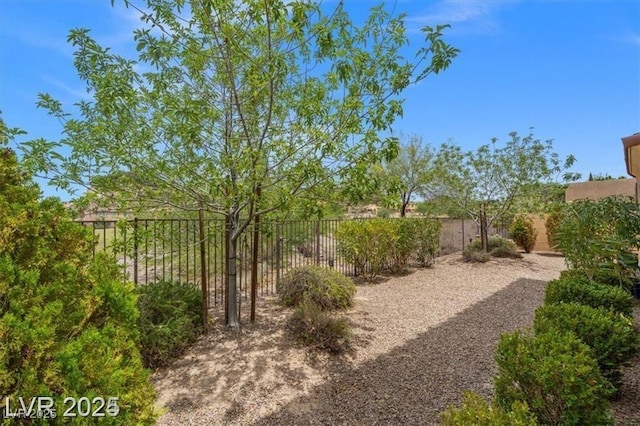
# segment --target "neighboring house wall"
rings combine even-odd
[[[568,185],[565,195],[565,199],[567,202],[584,199],[598,200],[608,196],[619,195],[632,197],[636,198],[636,179],[616,179],[614,180],[581,182],[577,183],[572,183]]]
[[[549,252],[554,251],[550,246],[547,236],[546,227],[546,215],[532,215],[528,217],[532,220],[534,227],[538,232],[535,244],[533,250],[543,252]]]

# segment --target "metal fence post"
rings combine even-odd
[[[135,285],[138,285],[138,218],[134,216],[134,228],[133,232],[134,248],[133,256],[134,268],[134,281]]]

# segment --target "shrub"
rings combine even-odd
[[[398,218],[400,219],[374,219],[363,221],[342,222],[336,233],[339,249],[345,260],[355,266],[357,273],[361,273],[371,279],[386,268],[393,273],[403,272],[407,267],[409,259],[413,256],[425,266],[431,266],[439,247],[440,231],[441,225],[439,221],[428,219]]]
[[[523,257],[517,252],[517,247],[513,241],[496,235],[488,238],[487,245],[487,253],[483,253],[481,240],[477,239],[470,243],[463,253],[463,260],[471,262],[484,262],[488,261],[490,256],[506,258],[519,258]]]
[[[404,218],[400,218],[389,221],[393,235],[393,243],[390,248],[390,252],[388,256],[388,266],[392,273],[398,273],[403,272],[406,268],[410,257],[415,251],[417,247],[417,242],[418,222],[414,219]]]
[[[99,254],[93,260],[92,251],[95,237],[91,231],[75,223],[59,201],[53,199],[39,200],[39,190],[19,168],[15,154],[9,149],[0,149],[0,343],[0,395],[14,400],[19,397],[51,396],[60,417],[65,408],[64,397],[119,397],[119,416],[110,418],[111,424],[154,424],[153,408],[155,392],[148,379],[149,373],[144,369],[136,342],[138,338],[136,323],[138,313],[132,284],[122,284],[119,267],[111,257]]]
[[[288,323],[288,329],[292,334],[294,338],[303,344],[320,350],[324,350],[334,354],[340,354],[349,349],[352,335],[349,323],[345,318],[336,318],[331,316],[315,303],[305,298],[294,311]]]
[[[563,208],[563,215],[556,236],[558,246],[564,255],[567,263],[571,268],[584,270],[592,280],[596,272],[604,266],[617,271],[621,276],[630,277],[637,271],[637,260],[633,261],[634,257],[631,253],[640,248],[640,209],[637,203],[630,198],[614,197],[607,197],[598,201],[586,200],[579,200],[567,205]]]
[[[440,236],[442,225],[440,221],[436,219],[425,218],[417,220],[417,228],[414,237],[417,243],[416,254],[416,258],[424,267],[428,267],[432,266],[440,247]]]
[[[538,232],[535,228],[532,220],[521,215],[514,220],[509,229],[509,232],[514,242],[527,253],[530,253],[534,246],[537,238]]]
[[[356,292],[356,288],[352,280],[336,271],[325,268],[310,265],[294,269],[285,274],[276,285],[276,289],[283,304],[287,306],[298,306],[306,299],[314,303],[324,310],[339,309],[344,309],[353,305],[353,299]]]
[[[546,233],[548,242],[550,247],[555,250],[559,250],[558,245],[558,241],[557,237],[558,233],[558,230],[563,219],[563,213],[562,209],[559,205],[547,216],[545,223]]]
[[[491,255],[480,250],[475,250],[468,248],[462,251],[463,260],[467,262],[478,263],[484,263],[490,260]]]
[[[493,257],[504,258],[522,258],[522,255],[516,251],[516,247],[505,244],[500,246],[499,246],[490,251],[490,255]],[[509,241],[508,239],[504,241]]]
[[[589,280],[601,284],[617,287],[621,287],[630,290],[633,281],[628,277],[620,274],[614,269],[605,267],[601,267],[593,271],[591,280],[584,270],[576,269],[568,269],[561,272],[560,277],[562,279],[575,279]]]
[[[188,283],[176,283],[168,281],[161,281],[152,284],[140,286],[137,289],[140,314],[138,321],[141,337],[140,341],[143,360],[147,367],[154,368],[167,365],[170,361],[180,356],[202,331],[202,304],[200,288]]]
[[[517,400],[525,402],[540,424],[551,425],[574,425],[595,424],[600,425],[613,424],[608,411],[608,398],[612,392],[610,385],[602,376],[590,349],[574,335],[570,333],[562,333],[555,330],[550,332],[530,336],[518,331],[510,334],[503,334],[497,348],[495,357],[498,368],[498,375],[494,378],[496,402],[505,409],[512,406]]]
[[[526,403],[519,401],[515,401],[508,411],[499,406],[493,406],[485,401],[480,395],[469,391],[465,391],[463,403],[460,408],[449,407],[441,416],[443,426],[466,426],[470,425],[485,426],[502,426],[506,425],[515,426],[536,426],[536,422],[534,417],[530,412]]]
[[[555,329],[574,333],[577,337],[591,348],[603,375],[607,379],[616,387],[619,385],[620,374],[619,367],[629,360],[638,352],[638,338],[632,320],[611,311],[575,303],[562,303],[545,305],[536,310],[534,324],[535,333],[543,333]]]
[[[545,294],[545,304],[560,303],[569,303],[576,302],[596,308],[606,308],[628,316],[632,316],[633,304],[633,299],[630,293],[618,287],[614,287],[589,281],[587,278],[582,278],[575,276],[569,278],[566,277],[550,281],[547,286]]]
[[[336,233],[339,251],[344,257],[346,261],[354,265],[357,273],[361,273],[371,279],[378,275],[389,262],[395,242],[393,223],[391,219],[373,219],[361,221],[351,221],[341,223]]]

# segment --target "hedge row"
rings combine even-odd
[[[493,404],[487,404],[479,395],[467,394],[461,408],[451,407],[441,415],[446,425],[482,424],[486,425],[509,424],[577,425],[588,424],[606,425],[614,423],[609,411],[609,399],[615,394],[621,378],[620,367],[629,361],[639,350],[639,334],[631,316],[632,308],[632,296],[618,287],[589,281],[582,273],[563,273],[560,278],[549,282],[545,296],[545,304],[536,310],[532,334],[520,331],[502,335],[495,356],[499,374],[494,378],[495,396]]]
[[[376,219],[345,222],[340,225],[336,233],[339,250],[347,262],[354,265],[357,273],[362,274],[369,278],[373,278],[384,270],[388,270],[395,274],[405,270],[409,260],[413,257],[425,266],[431,266],[438,252],[441,226],[439,221],[427,218],[417,219],[402,218],[400,219]]]

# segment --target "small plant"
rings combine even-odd
[[[202,305],[200,289],[191,284],[162,281],[137,287],[140,316],[138,320],[138,326],[140,330],[141,353],[146,367],[153,368],[168,365],[170,361],[180,356],[189,345],[193,343],[202,330]]]
[[[623,278],[632,276],[638,269],[637,259],[633,254],[640,246],[640,209],[637,203],[630,198],[614,197],[607,197],[598,201],[586,200],[579,200],[567,205],[563,208],[562,219],[559,225],[556,235],[558,246],[564,255],[568,267],[583,270],[590,279],[594,278],[595,272],[604,267],[614,270]]]
[[[548,244],[554,250],[558,250],[558,230],[563,219],[563,211],[560,205],[558,205],[550,212],[545,221],[545,225]]]
[[[550,281],[547,286],[545,294],[545,304],[562,303],[579,303],[596,308],[602,308],[609,309],[627,316],[631,316],[633,308],[633,299],[630,293],[621,288],[597,283],[576,275],[572,276],[565,275],[559,279]]]
[[[522,255],[516,251],[515,245],[511,246],[511,245],[504,244],[504,245],[499,246],[490,251],[490,255],[493,257],[502,258],[522,258]],[[507,241],[511,240],[504,240]]]
[[[442,223],[438,220],[428,218],[417,220],[417,227],[415,236],[417,244],[416,253],[417,260],[425,267],[431,267],[433,264],[440,248],[440,238]]]
[[[515,258],[521,258],[522,256],[517,251],[517,247],[513,241],[497,235],[488,238],[487,244],[487,253],[483,252],[482,248],[482,244],[479,239],[472,241],[463,253],[463,260],[470,262],[484,262],[488,261],[490,257]]]
[[[485,263],[489,261],[491,257],[490,253],[486,253],[481,250],[475,250],[470,248],[466,248],[462,253],[463,260],[467,262],[476,263]]]
[[[343,353],[349,349],[352,335],[351,329],[348,321],[344,318],[336,318],[325,312],[322,308],[312,301],[305,298],[294,311],[288,323],[288,329],[295,339],[305,345],[334,354],[339,354]]]
[[[325,268],[310,265],[294,269],[285,274],[276,285],[276,289],[283,304],[287,306],[297,306],[307,299],[315,304],[323,310],[344,309],[352,306],[356,288],[352,280],[336,271]]]
[[[604,377],[617,387],[621,376],[618,368],[632,358],[638,352],[638,336],[635,330],[633,320],[611,311],[575,303],[562,303],[545,305],[536,310],[534,324],[535,333],[542,333],[555,329],[574,333],[579,339],[591,348]]]
[[[502,426],[506,425],[515,426],[536,426],[537,424],[526,403],[521,401],[514,401],[509,410],[504,409],[500,406],[495,406],[488,403],[479,395],[469,391],[465,391],[463,403],[461,407],[449,407],[441,416],[443,426],[466,426],[470,425],[479,426]]]
[[[534,246],[537,238],[538,232],[535,228],[532,220],[521,215],[515,218],[509,229],[509,232],[514,242],[527,253],[530,253]]]
[[[612,387],[602,376],[590,349],[573,334],[555,330],[531,336],[518,331],[502,336],[496,351],[495,359],[498,366],[498,375],[494,378],[496,402],[505,409],[511,408],[516,401],[525,402],[540,424],[551,425],[605,425],[612,424],[607,398],[612,394]]]

